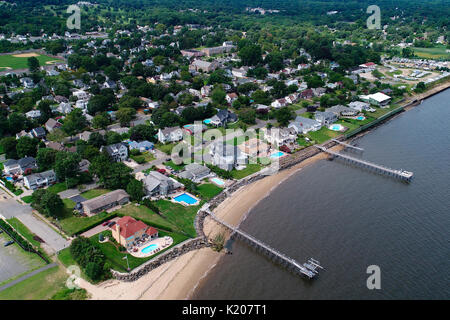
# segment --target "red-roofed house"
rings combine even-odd
[[[371,71],[375,70],[376,66],[376,64],[372,62],[368,62],[364,64],[359,65],[361,66],[358,66],[367,70],[373,70]]]
[[[112,228],[112,235],[116,241],[124,247],[128,247],[133,244],[133,242],[144,237],[148,239],[153,239],[158,238],[158,232],[156,228],[150,227],[141,221],[138,221],[133,218],[129,216],[125,216],[118,220],[116,224]]]

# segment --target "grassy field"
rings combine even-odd
[[[48,186],[48,190],[52,192],[57,194],[58,193],[67,190],[67,186],[65,182],[60,182],[62,183],[57,183],[49,187]]]
[[[99,196],[107,193],[111,191],[112,190],[104,189],[91,189],[93,190],[89,190],[80,194],[83,197],[87,199],[92,199]]]
[[[121,216],[130,216],[136,219],[141,220],[148,224],[157,226],[161,228],[165,228],[168,230],[173,230],[178,227],[171,222],[159,215],[155,213],[144,205],[136,206],[132,204],[129,204],[114,212]]]
[[[172,150],[177,144],[178,143],[173,143],[163,144],[159,143],[155,145],[155,148],[158,149],[163,152],[169,155],[171,155]]]
[[[411,48],[414,50],[415,55],[416,55],[421,58],[436,59],[446,59],[446,60],[450,59],[450,52],[446,52],[447,49],[446,46],[441,45],[431,48],[423,48],[415,47]]]
[[[139,164],[147,163],[148,162],[152,161],[156,159],[153,155],[153,154],[149,152],[145,152],[140,155],[132,156],[129,157]]]
[[[59,266],[54,267],[39,273],[15,285],[0,292],[0,300],[48,300],[57,292],[65,288],[65,281],[67,280],[68,276],[63,268]]]
[[[222,188],[219,187],[214,184],[208,183],[204,184],[201,184],[198,188],[198,192],[202,198],[208,200],[212,198],[218,194],[222,191]]]
[[[24,225],[16,218],[15,217],[7,220],[7,221],[15,230],[32,244],[38,247],[40,247],[40,242],[34,240],[34,234]]]
[[[72,211],[76,203],[69,199],[62,199],[65,206],[64,211],[64,216],[59,219],[59,223],[64,231],[71,236],[84,229],[97,224],[104,219],[114,215],[113,213],[102,212],[98,214],[91,217],[82,217],[73,215]]]
[[[21,198],[22,201],[28,204],[32,202],[32,197],[31,195],[29,196],[25,196]]]
[[[182,163],[179,165],[175,164],[171,159],[171,161],[165,162],[164,165],[169,166],[175,170],[182,170],[185,166],[186,165]]]
[[[28,58],[24,57],[15,57],[12,55],[1,55],[0,58],[0,71],[4,71],[9,69],[10,67],[12,70],[19,69],[27,69],[28,67],[27,62]],[[37,58],[41,66],[48,65],[47,61],[48,62],[53,61],[61,62],[62,61],[45,55],[39,55],[35,58]]]
[[[241,179],[256,172],[260,171],[262,167],[261,166],[260,164],[247,164],[245,169],[241,170],[239,170],[233,169],[231,172],[232,177],[235,179]]]

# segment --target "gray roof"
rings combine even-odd
[[[129,196],[124,190],[120,189],[119,189],[108,193],[86,201],[82,202],[84,209],[89,208],[91,212],[109,205],[112,203],[120,201],[126,198],[129,198]]]
[[[146,189],[151,192],[152,191],[157,187],[161,185],[162,186],[167,186],[172,185],[172,188],[177,188],[183,185],[181,185],[181,184],[160,173],[156,171],[151,171],[143,180]]]
[[[53,169],[44,172],[32,174],[25,177],[29,182],[31,184],[36,181],[41,179],[42,180],[55,177],[55,173]]]

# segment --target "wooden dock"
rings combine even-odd
[[[330,139],[333,141],[344,146],[346,147],[344,148],[348,148],[355,151],[363,152],[364,150],[363,148],[357,147],[356,146],[345,143],[336,139]]]
[[[372,170],[378,173],[393,177],[405,181],[410,182],[413,177],[413,173],[405,170],[399,170],[393,169],[380,165],[364,160],[356,158],[327,149],[324,147],[316,145],[315,147],[324,152],[327,153],[336,158],[341,159],[349,163],[365,168]]]
[[[286,267],[290,271],[298,275],[303,275],[310,279],[314,278],[318,274],[318,270],[324,268],[320,266],[318,261],[310,258],[307,263],[302,264],[266,244],[250,235],[244,232],[222,220],[215,216],[208,208],[204,208],[203,210],[208,213],[211,218],[220,224],[232,231],[232,237],[237,237],[247,243],[253,247],[257,250],[267,255],[268,257]]]

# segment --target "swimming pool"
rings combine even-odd
[[[224,181],[218,178],[213,178],[210,180],[220,186],[222,186],[226,183]]]
[[[340,124],[334,124],[330,126],[329,125],[329,129],[335,131],[342,131],[346,128]]]
[[[156,244],[152,244],[142,249],[141,252],[145,254],[150,252],[158,248],[158,245]]]
[[[194,205],[198,203],[198,200],[192,196],[186,193],[184,193],[174,198],[175,201],[178,202],[183,202],[189,205]]]
[[[211,119],[205,119],[203,122],[206,124],[210,124],[211,123]]]
[[[193,127],[193,125],[192,124],[189,124],[182,126],[187,129]]]
[[[270,155],[271,158],[278,158],[283,156],[284,154],[283,152],[279,151],[277,152],[276,152]]]
[[[10,182],[14,181],[13,180],[13,178],[11,177],[6,177],[6,180]]]
[[[356,117],[356,119],[361,121],[367,119],[363,116],[360,116]]]

